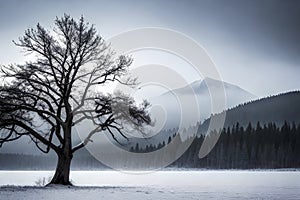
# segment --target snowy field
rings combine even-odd
[[[141,199],[145,200],[162,199],[170,199],[174,200],[179,199],[278,199],[300,199],[300,171],[169,171],[147,172],[126,172],[104,171],[72,171],[71,178],[76,187],[53,186],[45,188],[36,186],[38,180],[47,179],[54,174],[50,171],[0,171],[0,200],[13,199],[70,199],[68,200],[96,199],[111,200],[116,199],[129,200]]]

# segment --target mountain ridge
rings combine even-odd
[[[300,90],[295,90],[297,91],[292,91],[281,93],[274,95],[243,103],[236,106],[227,110],[226,111],[226,116],[224,126],[226,128],[234,125],[238,122],[240,126],[246,127],[250,123],[255,124],[259,121],[261,124],[274,123],[280,126],[280,125],[284,124],[285,121],[290,122],[300,123]],[[206,130],[210,121],[210,118],[207,118],[202,124],[200,129],[201,131]],[[221,115],[219,113],[215,115]]]
[[[171,90],[160,95],[150,100],[151,105],[157,105],[161,106],[164,110],[166,116],[171,116],[172,117],[166,118],[165,127],[163,128],[167,129],[177,127],[183,117],[186,124],[182,124],[186,127],[206,119],[213,113],[218,113],[235,106],[240,104],[257,98],[256,96],[245,90],[233,84],[210,78],[206,78],[201,80],[195,81],[185,86],[175,89]],[[163,121],[162,116],[157,115],[153,117],[158,119],[158,121]],[[217,105],[212,105],[212,102],[218,102]],[[214,100],[211,98],[215,98]]]

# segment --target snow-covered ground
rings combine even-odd
[[[46,199],[68,199],[72,200],[93,199],[128,199],[132,200],[139,199],[173,199],[171,200],[180,199],[300,199],[300,171],[231,171],[169,171],[147,172],[126,172],[104,171],[73,171],[71,174],[71,179],[77,187],[63,187],[53,186],[45,188],[35,186],[37,181],[52,176],[54,172],[48,171],[0,171],[0,199]]]

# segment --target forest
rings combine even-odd
[[[199,150],[204,139],[203,135],[196,137],[188,149],[180,158],[170,165],[170,167],[197,168],[222,169],[257,169],[262,168],[266,169],[289,168],[300,168],[300,124],[291,123],[285,122],[282,126],[278,127],[275,123],[270,123],[262,125],[258,121],[255,126],[250,123],[245,128],[237,122],[234,126],[223,129],[217,143],[209,154],[200,160],[198,156]],[[144,148],[133,148],[130,150],[137,152],[143,152],[152,151],[156,149],[161,148],[166,144],[163,142],[154,147],[152,146]],[[171,142],[171,137],[169,137],[168,143]],[[209,134],[217,134],[216,132],[212,132]]]
[[[300,168],[300,124],[291,123],[285,122],[282,126],[278,126],[274,123],[262,124],[258,122],[254,125],[250,123],[245,128],[238,123],[230,127],[224,128],[217,143],[209,154],[200,160],[198,156],[199,150],[204,139],[204,135],[202,135],[182,141],[180,140],[174,142],[186,142],[189,140],[193,140],[191,144],[185,153],[168,167],[175,168],[229,169],[269,169],[292,168]],[[50,170],[55,168],[54,156],[11,154],[1,154],[0,159],[0,170],[26,170],[39,169]],[[93,157],[86,151],[74,157],[72,164],[72,169],[77,170],[90,169],[88,170],[109,169]],[[138,153],[143,153],[155,151],[163,147],[174,140],[178,140],[175,133],[166,140],[156,145],[148,145],[144,147],[140,147],[137,143],[135,147],[131,147],[130,151]],[[148,164],[159,162],[164,157],[160,157],[155,160]],[[131,168],[138,167],[136,162]],[[209,134],[217,134],[216,131]]]

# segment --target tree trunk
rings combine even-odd
[[[71,123],[69,123],[67,127],[64,131],[64,144],[62,149],[60,150],[62,151],[57,152],[58,160],[56,169],[55,174],[50,183],[51,184],[57,184],[68,185],[72,185],[69,179],[71,162],[73,156],[72,152],[71,139]]]
[[[58,155],[58,160],[56,169],[55,174],[52,179],[50,183],[51,184],[57,184],[68,185],[72,185],[69,179],[71,162],[72,156],[70,155],[65,155],[65,153],[60,154],[62,155]]]

